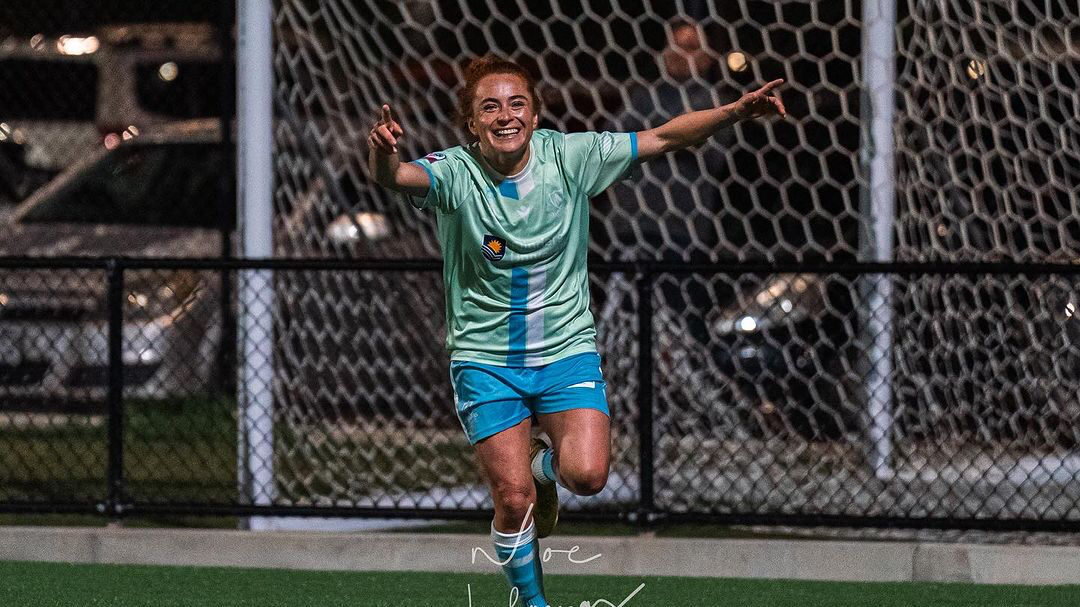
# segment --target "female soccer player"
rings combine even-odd
[[[369,135],[369,169],[377,184],[412,196],[415,207],[435,210],[444,266],[447,336],[456,412],[490,486],[495,512],[491,531],[497,554],[523,605],[545,606],[537,538],[549,535],[558,517],[556,482],[578,495],[596,495],[606,484],[610,455],[608,406],[589,304],[589,284],[586,262],[590,200],[626,173],[633,163],[702,143],[715,132],[740,120],[785,113],[782,102],[768,93],[784,81],[776,80],[726,106],[681,115],[659,127],[635,133],[562,133],[537,128],[540,103],[532,76],[518,64],[488,55],[469,64],[458,98],[458,118],[470,142],[408,162],[399,161],[397,143],[404,133],[387,104]],[[533,416],[551,441],[551,446],[530,437]]]

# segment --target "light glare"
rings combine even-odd
[[[973,59],[968,62],[966,71],[969,78],[975,80],[985,75],[985,69],[986,67],[985,62]]]
[[[158,74],[160,79],[167,82],[171,82],[177,78],[179,70],[176,63],[171,61],[163,64],[159,67]]]
[[[76,37],[65,35],[57,39],[56,48],[61,54],[75,56],[90,54],[94,53],[99,49],[100,45],[98,38],[94,36],[84,37]]]
[[[741,72],[747,69],[748,65],[748,61],[746,56],[743,52],[735,51],[728,54],[726,60],[729,69],[735,72]]]

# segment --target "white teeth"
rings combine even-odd
[[[498,136],[505,136],[512,135],[518,133],[521,129],[514,128],[512,129],[506,129],[496,130],[495,133]]]

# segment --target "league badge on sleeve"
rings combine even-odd
[[[444,160],[446,157],[445,153],[441,152],[433,152],[428,154],[424,158],[430,163],[434,163],[441,160]]]
[[[491,261],[497,261],[503,259],[505,252],[505,240],[501,238],[490,235],[484,235],[482,250],[485,257]]]

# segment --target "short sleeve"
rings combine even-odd
[[[432,208],[444,211],[449,207],[448,203],[453,184],[453,176],[450,162],[445,152],[434,152],[412,162],[423,168],[428,175],[430,183],[427,195],[423,197],[409,196],[410,203],[415,207],[422,210]]]
[[[627,173],[637,159],[637,142],[636,133],[593,132],[567,134],[565,138],[565,156],[568,169],[575,172],[577,177],[576,181],[589,198],[594,197]]]

